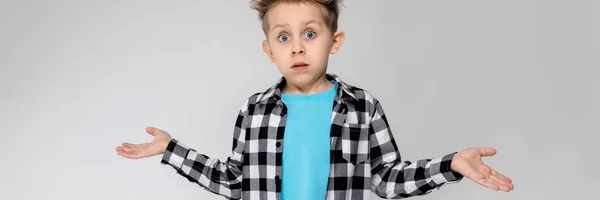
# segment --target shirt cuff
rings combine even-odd
[[[182,143],[177,140],[173,138],[169,143],[163,155],[161,160],[161,164],[167,164],[172,166],[177,169],[181,169],[182,166],[184,161],[187,157],[187,155],[190,149]]]
[[[451,170],[451,165],[452,161],[457,152],[453,152],[442,157],[434,159],[430,167],[430,175],[434,182],[439,184],[448,183],[453,183],[460,182],[464,177],[461,173],[455,172]]]

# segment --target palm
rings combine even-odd
[[[170,134],[162,130],[155,128],[151,127],[147,127],[146,132],[154,137],[152,141],[148,143],[133,144],[126,142],[122,143],[122,146],[117,146],[116,150],[118,154],[124,157],[132,159],[136,159],[148,157],[164,153],[166,147],[171,139]]]
[[[494,190],[498,190],[509,191],[514,189],[511,179],[499,173],[487,165],[482,162],[482,157],[487,156],[492,156],[496,154],[496,150],[492,148],[468,148],[456,154],[455,158],[452,163],[451,169],[461,174],[479,184]]]

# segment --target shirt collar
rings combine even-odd
[[[258,103],[262,103],[277,102],[281,100],[281,96],[283,87],[285,85],[286,81],[285,77],[281,77],[276,84],[273,85],[268,89],[265,92],[261,93],[257,100]],[[357,100],[356,95],[353,91],[351,86],[344,82],[340,77],[335,74],[331,74],[327,73],[326,76],[327,80],[331,81],[332,79],[338,89],[336,97],[337,101],[347,98],[349,98],[353,100]]]

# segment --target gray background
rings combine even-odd
[[[167,166],[159,164],[160,156],[138,160],[129,160],[118,156],[113,149],[122,142],[147,142],[152,138],[143,131],[147,125],[161,128],[200,152],[223,160],[230,155],[232,131],[237,110],[248,96],[273,84],[280,76],[276,68],[261,51],[260,44],[263,37],[255,12],[249,8],[247,1],[54,1],[0,1],[0,129],[1,137],[0,199],[223,199],[189,182]],[[600,3],[596,1],[368,1],[347,0],[342,11],[340,26],[348,36],[340,53],[331,57],[329,72],[338,74],[347,82],[365,88],[381,100],[404,159],[412,160],[438,156],[472,146],[490,146],[498,149],[498,154],[484,161],[513,179],[516,189],[510,193],[491,191],[467,179],[417,199],[591,199],[599,177],[595,136],[599,130],[600,71],[599,67]]]

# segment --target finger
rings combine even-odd
[[[510,190],[510,186],[494,181],[496,180],[490,179],[484,179],[481,184],[487,187],[496,191],[500,190],[502,191],[509,192]]]
[[[514,190],[514,185],[512,184],[512,180],[509,178],[500,173],[499,173],[495,170],[492,169],[491,173],[491,177],[494,177],[494,179],[508,186],[510,190]]]
[[[497,184],[497,185],[499,189],[497,190],[506,191],[504,192],[509,192],[510,190],[509,186],[500,184]]]
[[[127,148],[139,149],[141,147],[137,144],[133,144],[125,142],[121,144],[123,145],[123,146]]]
[[[508,181],[502,178],[497,174],[491,174],[489,177],[495,181],[503,184],[509,185],[510,183],[510,181]]]
[[[499,179],[508,184],[513,182],[512,181],[510,178],[509,178],[500,173],[499,174],[496,170],[492,170],[491,174],[497,176]]]
[[[117,154],[124,157],[128,158],[133,159],[137,158],[134,153],[127,152],[122,150],[117,150]]]
[[[507,191],[507,192],[513,189],[510,183],[505,182],[501,180],[495,175],[491,175],[490,178],[496,184],[499,186],[500,190]]]
[[[136,149],[129,147],[117,147],[117,151],[123,151],[128,153],[132,153],[136,152],[137,149]]]
[[[481,147],[479,148],[478,149],[478,150],[482,157],[483,156],[492,156],[496,154],[497,152],[497,150],[493,148],[487,147]]]
[[[496,191],[499,190],[499,186],[492,181],[488,179],[480,179],[477,183],[485,187],[487,187]]]

